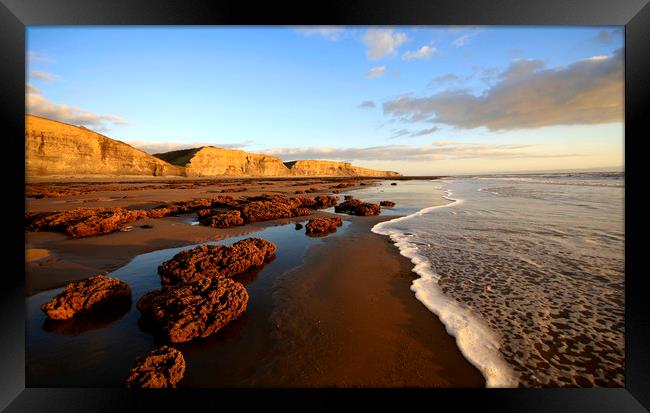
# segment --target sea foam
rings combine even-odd
[[[452,202],[444,205],[428,207],[410,215],[379,223],[372,228],[372,232],[388,236],[399,249],[400,254],[410,259],[414,266],[413,271],[421,277],[412,283],[411,288],[417,299],[436,315],[445,326],[447,333],[455,337],[457,345],[464,357],[479,370],[485,378],[487,387],[518,387],[518,376],[504,359],[499,351],[500,341],[498,336],[470,309],[444,294],[438,283],[439,277],[434,271],[426,258],[419,254],[417,245],[409,242],[410,235],[394,228],[395,223],[412,219],[425,214],[431,213],[440,208],[450,208],[464,203],[463,199],[453,199],[451,191],[447,190],[443,198]]]

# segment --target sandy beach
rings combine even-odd
[[[317,211],[308,216],[254,223],[238,227],[220,229],[192,224],[197,214],[141,220],[132,223],[130,231],[77,239],[56,232],[27,232],[26,292],[28,296],[28,385],[33,386],[121,386],[135,357],[162,343],[139,324],[139,314],[134,305],[99,325],[70,324],[63,329],[45,321],[38,306],[58,292],[66,283],[100,273],[110,273],[131,283],[134,303],[148,289],[161,287],[154,269],[163,259],[183,247],[220,240],[227,242],[251,236],[267,239],[278,245],[277,257],[265,267],[242,275],[239,281],[245,284],[250,296],[247,312],[214,336],[174,346],[185,355],[187,370],[179,386],[198,387],[258,386],[263,387],[386,387],[483,387],[485,381],[478,370],[465,360],[439,320],[416,299],[409,287],[416,276],[409,260],[401,256],[388,238],[371,233],[372,225],[395,216],[358,217],[343,216],[343,225],[335,233],[323,238],[310,238],[293,228],[296,222],[305,224],[308,218],[335,216],[329,212]],[[188,189],[149,189],[129,191],[96,191],[85,194],[27,200],[28,212],[54,211],[81,207],[118,207],[140,208],[166,202],[209,197],[224,189],[217,183]],[[251,196],[263,193],[293,194],[297,191],[315,189],[314,195],[331,192],[336,182],[320,179],[298,180],[271,180],[242,182],[247,191],[223,195]],[[356,180],[346,191],[371,185],[377,180]],[[61,369],[61,363],[74,360],[76,364]],[[118,352],[109,350],[114,343],[123,348]],[[93,341],[94,350],[89,349],[87,340]]]

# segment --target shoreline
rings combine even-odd
[[[53,385],[60,382],[72,385],[115,385],[137,354],[150,350],[158,341],[137,327],[138,312],[133,308],[119,318],[99,327],[82,326],[81,337],[88,331],[106,336],[104,343],[109,353],[111,340],[126,333],[130,338],[131,354],[86,355],[77,361],[76,356],[88,350],[73,337],[66,337],[72,347],[58,350],[41,347],[50,333],[41,320],[36,301],[43,299],[49,290],[61,287],[72,280],[86,277],[94,272],[124,271],[144,254],[218,240],[226,242],[245,235],[274,237],[280,252],[275,261],[243,279],[251,294],[249,309],[242,318],[213,337],[179,345],[188,363],[186,377],[179,385],[185,387],[358,387],[485,387],[485,380],[479,371],[466,360],[440,320],[416,299],[410,287],[416,277],[411,262],[400,254],[388,237],[370,232],[377,223],[400,217],[395,215],[368,217],[344,216],[344,226],[336,233],[323,238],[305,240],[305,234],[286,224],[320,216],[342,216],[320,210],[310,216],[256,223],[241,227],[221,229],[190,225],[187,216],[138,221],[131,232],[118,232],[103,236],[75,239],[56,233],[28,233],[27,246],[45,257],[27,263],[27,291],[31,314],[32,344],[28,374],[32,385]],[[75,358],[77,372],[59,373],[54,366],[60,363],[61,354]],[[152,266],[145,281],[159,283]],[[49,352],[58,354],[56,362],[48,356]],[[147,223],[154,225],[152,229],[138,228]],[[51,205],[57,199],[42,202]],[[146,191],[138,191],[148,198]],[[139,292],[132,297],[136,302]]]

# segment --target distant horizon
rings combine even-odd
[[[361,167],[399,172],[405,176],[488,174],[563,170],[624,169],[623,62],[624,33],[621,26],[593,27],[489,27],[455,26],[345,27],[323,26],[295,27],[31,27],[27,28],[26,113],[90,129],[150,154],[210,146],[275,156],[286,162],[308,159],[348,162]]]

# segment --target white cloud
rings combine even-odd
[[[465,90],[445,91],[426,97],[402,96],[383,103],[384,114],[405,122],[427,122],[443,124],[466,129],[485,127],[492,131],[541,128],[545,126],[560,125],[597,124],[623,121],[623,56],[620,48],[614,55],[605,59],[585,59],[564,67],[546,69],[540,60],[516,60],[496,78],[495,82],[478,97]]]
[[[59,77],[50,73],[44,71],[36,70],[31,70],[30,72],[30,76],[31,78],[45,82],[49,82],[60,79],[59,78]]]
[[[306,26],[302,27],[299,27],[294,30],[306,36],[316,36],[324,38],[333,41],[337,41],[341,39],[345,33],[345,29],[341,27],[331,26]]]
[[[25,86],[27,95],[28,94],[30,93],[35,94],[39,94],[41,93],[39,89],[35,87],[28,83]]]
[[[386,67],[384,66],[380,66],[382,67],[375,67],[368,71],[366,75],[367,78],[371,78],[380,76],[384,74],[386,70]]]
[[[424,45],[420,49],[413,51],[408,51],[402,56],[402,60],[406,60],[407,61],[415,59],[419,59],[428,60],[438,51],[437,48]]]
[[[104,115],[100,114],[96,114],[92,112],[63,104],[56,104],[41,95],[37,89],[28,84],[26,86],[26,113],[31,114],[58,121],[75,125],[79,125],[89,127],[97,131],[108,131],[110,126],[119,125],[128,124],[124,119],[118,116],[109,114]]]
[[[360,148],[305,147],[289,148],[272,148],[262,152],[268,155],[276,156],[286,161],[301,159],[314,159],[344,161],[356,161],[360,160],[379,161],[404,161],[462,159],[480,158],[487,159],[547,158],[554,158],[576,156],[576,154],[545,154],[540,152],[536,145],[510,144],[477,144],[439,141],[428,145],[419,146],[403,145],[388,145]]]
[[[398,50],[400,46],[409,40],[407,35],[401,32],[397,32],[393,29],[381,29],[369,28],[362,39],[367,48],[367,55],[369,58],[374,60],[379,59],[385,56],[392,56],[398,53]]]

